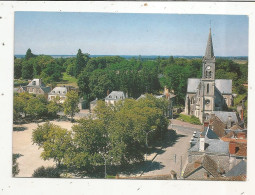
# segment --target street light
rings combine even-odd
[[[148,144],[148,135],[150,132],[156,130],[154,129],[151,130],[147,132],[143,130],[145,132],[146,136],[146,156],[145,160],[147,160],[147,156]]]
[[[104,164],[105,166],[105,180],[107,176],[106,168],[106,164],[107,160],[104,155],[100,152],[99,153],[103,158],[105,162]],[[111,159],[113,158],[112,156]]]

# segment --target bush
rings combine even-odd
[[[34,172],[32,176],[32,177],[39,178],[60,178],[60,173],[58,168],[52,167],[47,167],[45,168],[44,166],[40,166],[42,167],[37,168]]]
[[[181,120],[182,120],[182,121],[197,125],[201,125],[200,120],[196,117],[193,115],[192,116],[180,114],[178,118],[176,119]]]

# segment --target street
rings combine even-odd
[[[164,147],[166,143],[164,142],[169,142],[169,140],[174,136],[170,136],[165,139],[163,144],[162,151],[158,153],[153,162],[148,164],[148,167],[146,167],[144,172],[140,175],[143,176],[148,176],[163,175],[170,174],[170,171],[173,170],[177,173],[177,178],[180,178],[181,172],[181,168],[183,168],[187,162],[187,159],[188,155],[187,151],[189,148],[189,142],[192,136],[194,131],[197,131],[201,129],[201,125],[194,125],[173,119],[171,119],[171,123],[169,126],[168,134],[172,135],[171,134],[171,131],[175,130],[176,132],[176,140],[174,140],[173,144],[168,144]],[[173,130],[170,129],[172,128]]]

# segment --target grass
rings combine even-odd
[[[64,84],[66,85],[68,85],[66,84],[71,85],[75,87],[79,87],[77,85],[77,79],[74,77],[69,75],[65,72],[64,71],[63,76],[62,82],[58,82],[57,86],[60,86]]]
[[[183,120],[182,121],[197,125],[201,125],[200,120],[196,117],[192,115],[192,116],[181,114],[180,113],[177,119],[179,120]]]

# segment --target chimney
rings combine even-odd
[[[227,128],[229,128],[227,129],[231,128],[232,124],[232,116],[228,116]]]
[[[209,126],[209,122],[207,121],[204,122],[204,127],[208,127]]]
[[[241,114],[241,121],[245,120],[244,119],[244,109],[242,107]]]
[[[205,138],[204,137],[200,137],[199,142],[199,151],[203,152],[205,149]]]

